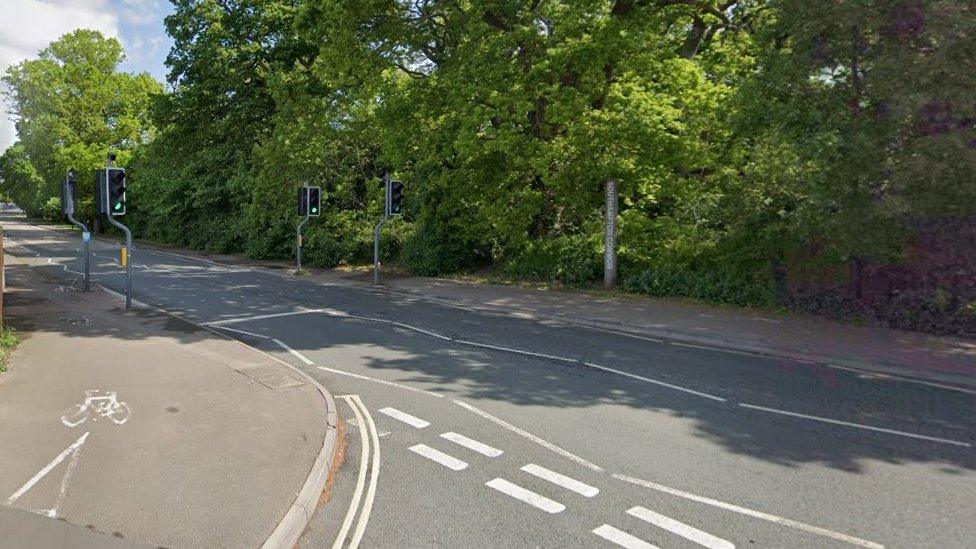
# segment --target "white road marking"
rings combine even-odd
[[[884,545],[800,522],[786,518],[697,495],[641,479],[618,474],[612,474],[615,479],[641,486],[686,499],[771,522],[795,529],[815,534],[854,545],[871,549],[884,549]]]
[[[592,533],[602,538],[626,549],[661,549],[654,545],[646,542],[628,533],[607,524],[604,524],[593,530]]]
[[[464,340],[459,340],[455,339],[454,342],[461,344],[477,347],[501,351],[528,356],[548,359],[556,361],[572,363],[579,363],[578,360],[568,358],[522,350]]]
[[[603,471],[603,469],[597,465],[536,436],[467,403],[457,400],[453,400],[454,403],[517,434],[534,442],[564,457],[589,468],[596,471]]]
[[[362,380],[368,381],[381,384],[395,387],[415,392],[426,394],[433,397],[444,398],[444,394],[435,393],[410,386],[385,380],[374,378],[340,370],[319,366],[317,367],[324,371],[347,376]]]
[[[890,429],[854,423],[798,413],[743,403],[739,403],[739,406],[750,409],[821,422],[895,435],[965,447],[971,447],[970,443],[935,437]]]
[[[437,338],[442,340],[449,341],[454,341],[453,338],[434,332],[399,322],[392,322],[393,325],[417,332]]]
[[[592,363],[584,362],[582,364],[589,367],[617,374],[623,376],[660,386],[665,387],[686,393],[691,394],[719,402],[726,402],[727,399],[706,393],[680,386],[664,382],[654,379],[634,374]]]
[[[273,339],[269,336],[268,336],[251,332],[227,327],[217,325],[219,326],[211,326],[214,328],[221,330],[228,331],[250,336],[266,339]]]
[[[363,419],[361,414],[357,407],[350,401],[351,395],[337,397],[347,401],[345,402],[352,408],[360,434],[361,445],[360,466],[354,491],[350,505],[336,539],[333,545],[333,549],[340,549],[354,520],[365,485],[370,447],[370,441],[367,437]]]
[[[58,495],[54,507],[47,511],[46,515],[52,518],[56,518],[60,508],[64,501],[70,479],[79,459],[81,447],[79,446],[73,450],[65,472],[62,478]]]
[[[487,482],[486,485],[515,499],[522,501],[551,514],[559,513],[565,509],[565,505],[547,498],[501,478],[496,478]]]
[[[596,496],[599,492],[598,488],[591,486],[572,478],[550,470],[535,464],[530,463],[522,467],[521,470],[530,474],[548,481],[569,490],[589,498]]]
[[[503,454],[503,451],[492,447],[488,445],[460,434],[452,432],[441,433],[441,437],[474,451],[489,457],[497,457]]]
[[[215,326],[259,320],[272,318],[276,318],[299,315],[317,313],[322,312],[323,311],[312,309],[300,309],[302,310],[281,313],[277,313],[227,319],[220,320],[203,323],[204,325]]]
[[[430,423],[424,420],[411,415],[391,407],[387,407],[379,410],[379,412],[412,426],[416,428],[424,428],[430,425]]]
[[[370,482],[356,529],[349,545],[349,549],[355,549],[359,546],[365,531],[369,518],[375,497],[378,481],[378,476],[380,468],[380,448],[377,430],[371,415],[359,396],[355,395],[351,397],[359,408],[365,418],[372,442],[373,450],[373,459],[370,474]]]
[[[86,432],[70,445],[37,473],[19,489],[7,498],[7,504],[12,504],[25,493],[30,489],[68,456],[80,448],[84,444],[90,433]]]
[[[308,365],[314,365],[314,363],[302,354],[289,346],[283,342],[276,338],[271,338],[274,342],[290,353],[295,356],[303,362]]]
[[[408,448],[412,451],[444,466],[455,471],[459,471],[467,468],[468,464],[463,461],[423,444],[419,444]]]
[[[628,510],[627,513],[658,527],[669,531],[709,549],[734,549],[735,545],[728,541],[717,537],[686,524],[640,506],[635,506]]]

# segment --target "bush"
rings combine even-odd
[[[599,245],[593,238],[582,235],[563,235],[543,240],[530,241],[522,252],[504,264],[503,271],[509,276],[554,282],[559,282],[569,285],[581,285],[598,277],[602,271]]]

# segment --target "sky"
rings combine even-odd
[[[90,28],[119,39],[125,50],[127,58],[121,69],[130,72],[147,72],[160,81],[165,81],[166,69],[163,63],[173,41],[165,33],[163,18],[172,11],[172,5],[166,0],[0,0],[0,74],[5,74],[8,67],[32,57],[62,35],[78,28]],[[4,102],[0,119],[0,153],[16,140],[15,129],[8,113],[8,107]]]

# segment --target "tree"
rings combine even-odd
[[[30,180],[35,192],[21,194],[19,205],[32,215],[40,215],[45,204],[58,194],[58,186],[69,168],[79,173],[79,212],[89,218],[93,217],[93,178],[86,175],[103,165],[108,149],[119,151],[119,164],[126,164],[134,148],[150,140],[154,131],[148,116],[148,108],[152,97],[162,91],[160,85],[147,74],[132,75],[118,72],[118,67],[124,58],[122,47],[115,38],[107,38],[97,31],[80,29],[63,36],[39,53],[38,57],[10,67],[3,79],[6,95],[15,119],[21,148],[13,153],[21,174],[31,173]]]

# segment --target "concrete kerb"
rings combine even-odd
[[[317,389],[327,403],[326,432],[322,446],[299,493],[293,503],[270,535],[262,545],[262,549],[289,549],[295,546],[306,529],[317,506],[321,494],[325,487],[330,469],[335,459],[338,446],[338,420],[337,409],[333,395],[313,378],[300,369],[262,350],[231,337],[213,328],[196,323],[176,313],[133,299],[134,305],[156,311],[233,342],[266,357],[296,373]],[[123,295],[100,284],[96,284],[102,291],[119,299],[124,299]]]

